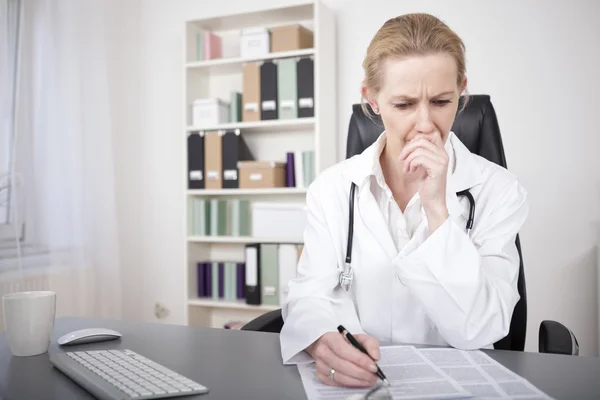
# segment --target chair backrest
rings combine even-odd
[[[471,95],[464,109],[457,114],[452,130],[461,141],[472,153],[477,154],[505,168],[507,167],[501,135],[495,111],[488,95]],[[348,130],[346,158],[359,154],[372,144],[383,131],[383,124],[379,116],[374,114],[367,104],[371,116],[366,116],[359,104],[354,104]],[[516,243],[520,260],[518,283],[518,291],[520,295],[520,299],[516,305],[511,321],[510,330],[506,337],[495,343],[494,348],[499,349],[523,351],[525,344],[527,312],[526,290],[522,255],[519,238],[517,234]],[[461,96],[460,105],[466,100]]]

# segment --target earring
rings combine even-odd
[[[379,113],[379,109],[377,108],[375,108],[373,109],[374,113],[378,115]]]

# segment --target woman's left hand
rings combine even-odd
[[[448,217],[448,212],[446,202],[446,184],[449,158],[440,135],[437,131],[436,133],[430,134],[419,134],[404,147],[400,155],[399,160],[404,162],[403,172],[406,174],[419,174],[417,179],[421,181],[418,190],[422,205],[427,215],[430,233],[436,230]]]

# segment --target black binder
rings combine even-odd
[[[226,131],[222,137],[222,169],[223,167],[222,187],[225,189],[239,188],[239,180],[238,161],[244,161],[253,160],[253,156],[242,136],[239,129]]]
[[[270,120],[278,118],[278,107],[277,64],[272,61],[265,61],[260,67],[261,113],[261,120]]]
[[[314,117],[314,62],[312,57],[302,57],[297,64],[297,79],[298,109],[298,118]]]
[[[256,305],[261,305],[261,291],[260,248],[260,244],[256,243],[257,244],[247,244],[245,248],[245,298],[247,304]]]
[[[201,132],[191,132],[188,137],[187,142],[188,164],[188,189],[205,189],[205,174],[204,145],[204,132],[200,131]]]

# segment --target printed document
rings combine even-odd
[[[516,374],[481,351],[464,351],[447,348],[430,348],[419,350],[425,357],[439,367],[447,374],[456,381],[476,399],[512,399],[547,400],[552,399],[523,378]]]
[[[391,387],[379,386],[369,389],[357,389],[341,388],[323,384],[316,377],[315,363],[298,365],[298,367],[308,400],[391,399],[397,400],[412,399],[498,399],[551,400],[548,396],[526,380],[509,370],[481,351],[465,351],[447,348],[434,348],[418,349],[413,346],[383,346],[381,350],[381,358],[378,364],[390,382]]]
[[[378,364],[390,383],[390,387],[383,387],[368,398],[385,399],[454,399],[470,397],[469,393],[430,360],[423,355],[413,346],[393,346],[381,348],[381,357]],[[359,399],[370,391],[367,389],[357,389],[341,388],[323,384],[317,379],[315,363],[298,365],[298,367],[308,400],[336,400]],[[390,397],[385,397],[388,392]]]

